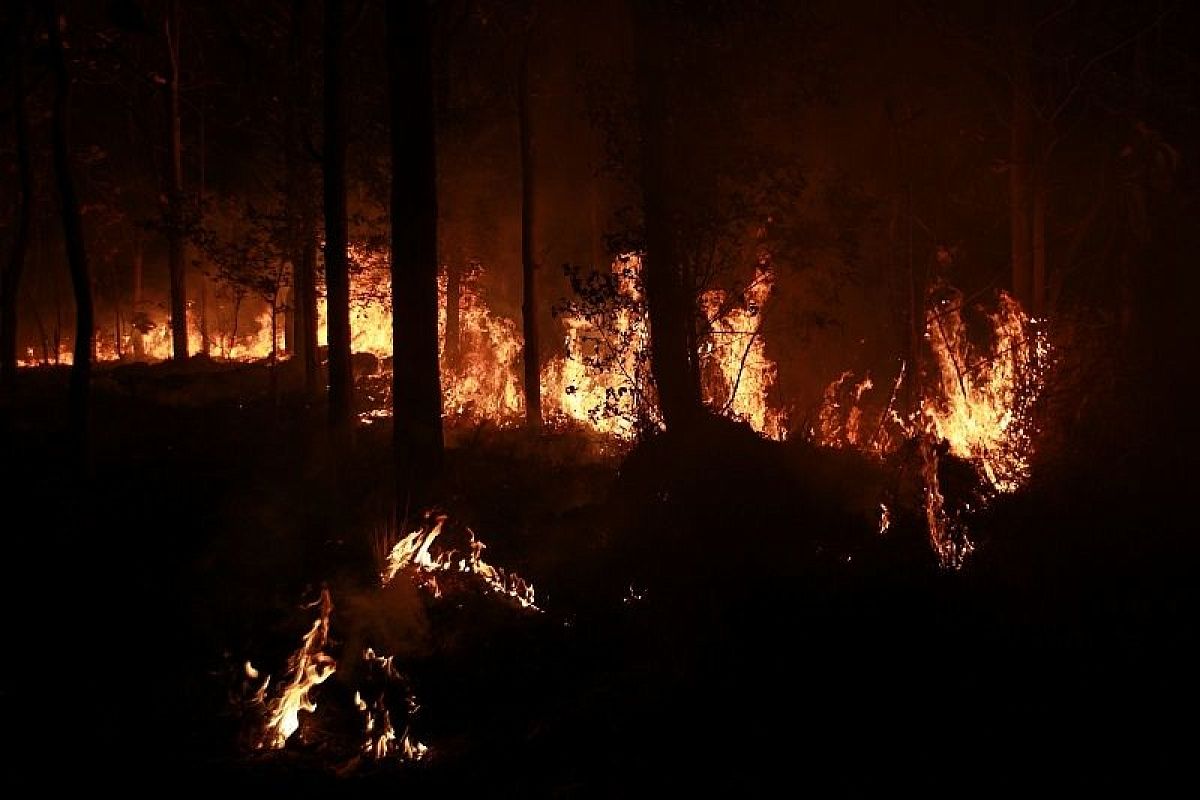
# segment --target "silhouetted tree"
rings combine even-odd
[[[177,361],[188,358],[187,301],[186,296],[187,288],[185,254],[185,233],[180,98],[180,9],[178,0],[170,0],[164,22],[164,38],[168,60],[168,70],[166,80],[166,95],[168,128],[167,217],[168,259],[172,340],[172,358]]]
[[[666,11],[654,0],[634,0],[634,43],[636,63],[637,111],[641,142],[640,171],[643,204],[644,250],[643,278],[651,331],[651,365],[663,418],[668,428],[689,426],[702,411],[698,356],[693,344],[694,297],[687,292],[671,209],[666,168],[672,132],[666,108],[667,94],[666,59],[671,48],[671,26],[662,18]]]
[[[26,83],[24,79],[24,69],[26,25],[24,3],[19,3],[13,33],[13,120],[15,136],[20,198],[17,208],[16,229],[11,253],[0,283],[0,385],[11,387],[15,381],[17,366],[17,334],[18,294],[30,237],[34,185],[29,140],[28,114],[26,107]]]
[[[521,180],[522,313],[524,380],[524,396],[527,426],[537,429],[542,423],[539,346],[537,316],[538,312],[536,287],[537,267],[534,249],[535,223],[535,154],[530,105],[530,66],[533,35],[533,19],[530,11],[518,68],[517,95],[520,147]]]
[[[348,241],[346,197],[346,142],[343,73],[345,19],[342,0],[325,0],[324,130],[323,159],[325,231],[325,260],[327,295],[327,322],[329,374],[329,422],[334,430],[348,430],[353,412],[353,382],[351,367],[350,292],[347,249]]]
[[[293,269],[292,335],[295,341],[288,344],[304,373],[306,393],[314,396],[319,389],[320,371],[317,353],[316,207],[311,199],[313,180],[310,157],[305,148],[307,123],[310,113],[310,85],[304,50],[307,32],[306,17],[309,3],[305,0],[292,0],[289,24],[287,56],[290,76],[285,105],[285,155],[287,216],[291,227],[289,259]]]
[[[79,445],[86,443],[89,386],[90,382],[94,318],[88,262],[82,219],[72,173],[68,120],[68,105],[70,86],[63,36],[66,20],[53,3],[48,2],[43,7],[49,39],[51,64],[55,89],[51,120],[54,170],[59,197],[59,205],[76,309],[76,325],[73,360],[70,376],[70,418],[72,431]]]
[[[441,466],[443,447],[440,382],[438,357],[437,212],[435,127],[429,7],[424,2],[387,4],[387,43],[392,169],[391,190],[394,444],[399,478],[410,491],[421,495]]]

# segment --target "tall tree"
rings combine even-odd
[[[1013,17],[1010,32],[1012,39],[1012,63],[1009,174],[1010,228],[1012,281],[1014,295],[1024,308],[1032,310],[1034,306],[1034,268],[1032,202],[1033,193],[1034,105],[1031,72],[1032,40],[1027,13],[1021,1],[1012,3]]]
[[[348,431],[353,410],[353,388],[351,368],[350,293],[347,248],[348,244],[346,185],[346,119],[344,105],[343,71],[345,28],[344,8],[341,0],[325,0],[324,123],[323,167],[324,179],[325,251],[329,377],[329,423],[334,430]]]
[[[72,431],[80,445],[86,443],[88,400],[92,353],[94,318],[90,279],[82,218],[71,167],[70,141],[68,127],[68,107],[70,82],[62,33],[66,20],[53,3],[47,2],[43,7],[49,39],[51,66],[54,78],[55,91],[51,119],[53,160],[68,263],[76,308],[76,326],[73,359],[69,383],[70,419]]]
[[[289,71],[291,78],[286,100],[285,137],[286,183],[293,275],[293,330],[295,342],[289,345],[303,370],[306,393],[315,396],[319,387],[320,372],[317,351],[316,245],[315,206],[311,199],[312,170],[305,148],[305,129],[310,111],[308,74],[305,68],[304,47],[307,32],[306,19],[308,0],[292,0],[288,50]]]
[[[518,70],[517,97],[520,146],[521,186],[522,319],[523,327],[524,398],[527,426],[536,429],[542,425],[539,345],[537,317],[538,312],[536,290],[537,267],[534,250],[535,222],[535,183],[534,142],[531,117],[530,70],[533,25],[531,20],[527,25]]]
[[[423,495],[441,466],[443,451],[441,393],[438,354],[438,335],[436,143],[432,70],[430,13],[426,2],[388,3],[387,8],[387,47],[391,125],[391,227],[393,331],[393,395],[394,445],[400,484],[417,497]]]
[[[662,18],[664,11],[655,0],[634,0],[633,18],[639,131],[641,140],[640,177],[643,204],[644,248],[643,274],[651,336],[651,369],[655,380],[661,412],[668,428],[688,427],[704,411],[700,391],[698,355],[693,347],[694,299],[689,293],[672,220],[667,173],[671,131],[667,107],[667,61],[672,43],[668,37],[670,30]]]
[[[188,356],[187,293],[187,281],[185,257],[184,212],[180,95],[180,0],[169,0],[164,26],[165,42],[168,59],[168,73],[166,83],[166,92],[168,131],[168,159],[167,224],[172,344],[172,356],[175,361],[186,360]]]
[[[24,52],[25,20],[21,18],[15,26],[15,35],[13,83],[14,94],[13,114],[20,195],[12,252],[0,282],[0,386],[11,387],[15,382],[17,363],[17,301],[22,273],[28,249],[32,219],[33,176],[25,93],[27,89],[24,79]]]

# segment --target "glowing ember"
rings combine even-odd
[[[765,355],[765,341],[762,329],[764,308],[773,288],[774,276],[768,268],[761,266],[756,269],[755,279],[743,293],[740,304],[730,304],[728,294],[721,290],[712,290],[704,293],[700,303],[710,327],[707,340],[702,349],[702,362],[704,369],[703,387],[706,401],[717,410],[748,422],[754,430],[770,438],[783,440],[787,433],[785,413],[770,406],[768,396],[776,381],[778,369],[776,363]]]
[[[299,713],[303,711],[311,713],[318,707],[309,695],[314,687],[324,682],[336,671],[336,661],[324,651],[328,641],[329,621],[333,605],[327,589],[322,592],[317,604],[320,608],[320,615],[304,638],[301,646],[289,659],[287,676],[280,692],[268,705],[269,713],[259,747],[282,748],[300,725]],[[259,691],[259,697],[265,697],[269,676]],[[247,674],[254,670],[247,661]]]
[[[482,559],[482,552],[486,546],[476,538],[474,532],[467,528],[469,553],[443,547],[437,541],[443,532],[447,517],[443,515],[435,517],[432,526],[423,526],[405,536],[391,548],[382,575],[382,582],[386,587],[400,572],[409,571],[419,583],[438,596],[440,592],[437,575],[453,573],[477,576],[491,592],[504,595],[516,601],[521,607],[536,610],[534,587],[518,575],[490,565]]]
[[[878,530],[880,535],[885,535],[891,526],[891,514],[890,510],[886,504],[880,503],[880,513]]]

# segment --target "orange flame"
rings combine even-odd
[[[1044,385],[1044,369],[1049,352],[1048,340],[1010,295],[1001,291],[996,311],[988,315],[993,334],[990,346],[978,349],[969,341],[962,313],[962,294],[950,289],[948,295],[926,312],[926,335],[938,369],[936,391],[928,391],[921,401],[920,410],[933,434],[949,443],[951,453],[972,462],[995,491],[1013,492],[1028,479],[1034,429],[1030,411]]]
[[[710,324],[709,334],[702,350],[702,362],[705,366],[703,387],[707,403],[719,411],[748,422],[754,430],[772,439],[784,439],[787,434],[786,416],[781,410],[771,407],[768,396],[776,381],[778,370],[776,363],[765,355],[765,341],[762,329],[764,308],[773,289],[774,275],[767,267],[759,266],[756,270],[755,279],[743,293],[740,304],[729,306],[728,293],[722,290],[706,291],[701,299],[701,306]]]
[[[259,747],[281,749],[300,726],[299,712],[312,713],[317,707],[310,695],[313,688],[325,682],[336,671],[336,661],[323,651],[327,645],[332,604],[328,590],[323,588],[319,601],[320,615],[304,638],[301,646],[289,659],[286,682],[277,697],[268,704],[269,715]],[[260,698],[265,698],[269,675],[259,691]]]
[[[371,704],[363,699],[361,691],[356,691],[354,701],[357,709],[364,714],[364,733],[363,752],[379,761],[393,754],[401,761],[420,760],[428,754],[428,747],[414,738],[407,726],[402,735],[397,735],[391,720],[391,714],[381,693]],[[366,648],[363,660],[386,680],[400,680],[401,676],[394,665],[392,656],[383,657],[377,656],[372,648]],[[410,692],[407,697],[407,712],[410,716],[420,709],[415,698]]]
[[[656,421],[658,416],[649,397],[649,324],[645,314],[640,283],[641,256],[627,253],[614,260],[610,268],[616,277],[617,297],[613,307],[589,317],[582,314],[564,314],[561,318],[565,327],[564,354],[551,359],[541,371],[542,396],[546,415],[552,419],[584,426],[597,432],[625,440],[634,439],[641,420]]]
[[[423,585],[436,595],[440,593],[436,575],[443,573],[457,573],[477,576],[492,591],[515,600],[521,607],[536,610],[534,586],[516,574],[491,565],[482,559],[482,553],[486,546],[467,527],[469,553],[435,545],[444,528],[447,517],[441,514],[435,518],[432,527],[422,526],[400,539],[389,552],[381,577],[383,585],[388,585],[401,572],[409,572]]]

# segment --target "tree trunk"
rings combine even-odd
[[[393,379],[394,448],[399,486],[411,497],[424,498],[441,467],[443,451],[442,404],[438,359],[437,212],[435,124],[429,10],[425,3],[388,3],[387,8],[387,43],[392,166],[391,205],[393,335],[394,360]]]
[[[1047,190],[1042,173],[1040,169],[1035,170],[1032,213],[1032,279],[1031,283],[1032,303],[1029,312],[1033,317],[1045,318],[1047,307],[1046,223],[1047,209]]]
[[[315,210],[309,203],[303,210],[300,231],[301,244],[300,259],[296,274],[297,308],[297,357],[303,361],[306,395],[316,396],[321,388],[321,378],[318,354],[318,330],[317,319]]]
[[[458,258],[452,258],[447,261],[446,270],[446,309],[445,338],[443,356],[447,369],[452,372],[460,367],[461,347],[460,322],[461,285],[462,270]]]
[[[141,361],[145,359],[144,335],[141,328],[144,323],[142,290],[143,276],[143,244],[140,232],[135,229],[132,242],[133,293],[131,329],[131,341],[133,349],[133,357],[135,361]]]
[[[657,23],[658,12],[650,0],[634,0],[634,33],[636,57],[638,114],[641,133],[641,182],[645,236],[645,250],[642,269],[648,311],[651,343],[651,369],[656,385],[662,417],[668,428],[686,428],[699,418],[703,408],[698,389],[697,353],[689,348],[689,319],[693,314],[694,299],[688,296],[670,212],[665,161],[669,151],[670,121],[666,105],[665,50],[671,46],[664,38],[666,26]]]
[[[346,138],[342,75],[344,40],[344,14],[341,0],[325,0],[325,63],[324,110],[325,132],[323,152],[325,232],[325,257],[327,296],[327,321],[329,376],[329,424],[334,431],[349,432],[353,407],[353,388],[351,368],[351,340],[347,243],[346,178],[345,172]]]
[[[534,146],[531,122],[529,77],[531,34],[527,34],[518,75],[518,108],[522,191],[521,200],[522,299],[524,383],[524,396],[527,426],[535,430],[541,426],[542,420],[536,286],[537,267],[534,252],[535,218]]]
[[[185,245],[184,240],[182,151],[180,105],[180,48],[179,35],[180,17],[179,0],[170,0],[165,25],[165,36],[168,55],[167,103],[169,171],[168,202],[168,256],[173,359],[180,362],[188,357],[188,327],[187,318]]]
[[[311,200],[311,169],[304,146],[304,132],[310,111],[309,84],[303,56],[307,28],[306,24],[307,0],[293,0],[290,21],[289,64],[292,80],[287,96],[286,115],[286,156],[288,218],[291,229],[291,259],[293,267],[292,340],[289,348],[303,372],[306,395],[314,396],[318,393],[320,378],[317,350],[317,321],[315,277],[315,207]]]
[[[1031,224],[1032,186],[1033,122],[1030,41],[1024,17],[1019,9],[1013,22],[1012,67],[1012,117],[1010,125],[1010,163],[1009,168],[1011,256],[1012,266],[1012,289],[1015,297],[1026,310],[1031,309],[1033,301],[1032,229]]]
[[[50,40],[52,65],[55,83],[55,95],[51,120],[54,170],[58,190],[66,251],[76,309],[75,343],[69,385],[69,408],[71,428],[77,445],[83,450],[87,440],[87,416],[94,322],[91,288],[81,213],[71,169],[67,114],[70,83],[64,46],[59,25],[64,18],[57,14],[53,3],[46,3],[45,9]]]
[[[201,273],[200,280],[200,291],[199,318],[201,345],[201,354],[207,358],[210,354],[210,340],[208,310],[208,280]]]
[[[28,121],[25,102],[25,89],[23,63],[24,59],[23,47],[18,47],[15,54],[13,79],[14,93],[13,109],[20,195],[13,246],[8,264],[0,282],[0,386],[11,387],[15,384],[17,366],[17,320],[20,280],[28,250],[32,220],[33,176],[28,136]]]

